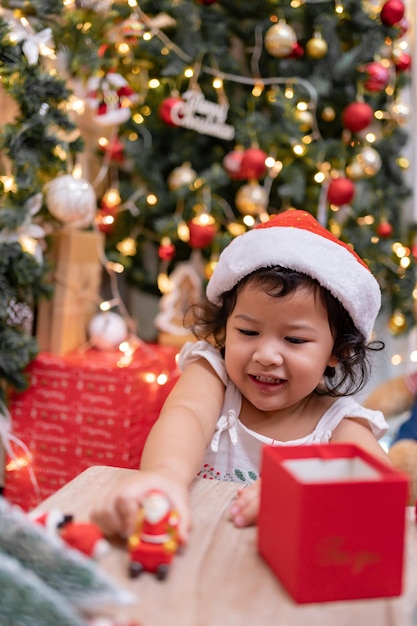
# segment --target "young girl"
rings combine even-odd
[[[381,342],[368,342],[380,305],[380,288],[365,263],[346,245],[334,237],[307,212],[290,209],[234,239],[221,255],[207,287],[207,303],[195,307],[194,333],[199,341],[187,343],[180,353],[181,377],[169,397],[147,440],[143,453],[140,473],[93,513],[93,518],[107,534],[132,532],[141,497],[149,488],[159,488],[169,494],[180,514],[182,539],[186,542],[190,526],[188,495],[190,484],[196,476],[235,481],[249,489],[240,489],[231,509],[231,516],[237,527],[255,523],[258,514],[261,452],[263,445],[300,445],[312,443],[349,442],[358,444],[377,456],[388,459],[378,441],[388,428],[382,413],[362,408],[352,397],[368,380],[370,351],[384,348]]]

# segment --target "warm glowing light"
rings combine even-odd
[[[157,384],[161,386],[166,384],[168,382],[168,378],[167,374],[163,373],[161,373],[156,379]]]
[[[368,142],[371,143],[376,143],[374,142],[378,139],[377,138],[374,132],[368,132],[365,137]]]
[[[325,174],[322,172],[317,172],[314,176],[314,181],[320,184],[324,182],[325,178]]]
[[[243,217],[243,221],[246,226],[250,228],[254,226],[255,222],[255,220],[253,216],[251,215],[246,215]]]
[[[258,97],[262,95],[263,91],[264,88],[262,84],[255,84],[252,90],[252,94],[254,97]]]
[[[417,361],[417,351],[413,351],[412,353],[411,351],[410,358],[409,356],[411,362],[416,363]]]
[[[124,272],[124,267],[123,265],[119,263],[113,262],[108,261],[106,264],[107,269],[116,273],[120,274]]]
[[[242,234],[247,231],[244,225],[237,222],[230,222],[227,227],[228,230],[233,237],[235,237]]]
[[[305,148],[303,145],[299,144],[295,144],[293,147],[293,151],[296,156],[303,156],[305,152]]]
[[[186,68],[184,71],[184,75],[186,78],[190,78],[194,75],[194,71],[193,68]]]
[[[301,102],[298,102],[296,108],[300,111],[306,111],[308,108],[308,103],[303,101],[299,101]]]
[[[157,197],[153,194],[149,194],[146,198],[146,202],[150,205],[152,206],[156,205],[158,201]]]
[[[190,238],[190,233],[189,228],[185,222],[183,221],[182,221],[178,224],[177,229],[177,234],[179,239],[184,242],[188,242]]]
[[[285,97],[289,99],[290,99],[294,97],[294,92],[292,87],[291,86],[287,86],[285,89]]]
[[[82,170],[82,166],[79,164],[75,164],[73,169],[72,172],[72,176],[77,179],[78,179],[82,178],[82,174],[83,174]]]
[[[115,45],[117,52],[121,55],[125,55],[129,53],[130,51],[130,47],[126,42],[122,42]]]
[[[24,251],[30,254],[35,255],[37,248],[38,245],[36,240],[26,235],[21,235],[18,240],[21,246]]]
[[[158,276],[157,281],[158,287],[162,294],[166,294],[172,291],[172,286],[173,288],[172,282],[166,273],[160,273]]]
[[[222,79],[218,78],[215,78],[213,81],[213,88],[218,89],[222,89],[223,87],[223,83]]]
[[[14,182],[15,182],[13,177],[11,176],[0,176],[0,180],[3,185],[4,191],[6,193],[14,190],[15,188]]]
[[[145,32],[143,35],[143,40],[146,41],[150,41],[152,38],[152,33],[148,32]]]
[[[399,354],[394,354],[391,358],[391,364],[396,366],[397,365],[401,364],[403,359],[402,360],[402,356]]]
[[[160,85],[160,81],[156,78],[152,78],[154,79],[150,79],[148,85],[150,89],[155,89],[159,87]]]
[[[7,463],[5,467],[6,471],[16,471],[29,465],[30,465],[30,460],[26,457],[19,457],[14,459]]]
[[[136,243],[134,239],[130,237],[129,237],[125,239],[116,244],[116,248],[123,254],[127,256],[133,256],[135,255],[137,250]]]
[[[118,189],[114,188],[109,188],[103,196],[103,201],[108,208],[113,208],[117,206],[121,203],[121,198]],[[110,217],[108,216],[103,217],[103,222],[105,219],[105,217]],[[114,219],[113,220],[109,223],[113,223]]]
[[[144,381],[150,384],[154,383],[156,379],[156,374],[152,372],[145,372],[143,375]]]

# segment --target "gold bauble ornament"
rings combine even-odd
[[[365,177],[364,171],[362,167],[358,161],[356,159],[346,166],[346,173],[348,177],[352,180],[359,180]]]
[[[301,111],[297,110],[295,113],[295,117],[297,121],[302,132],[308,132],[312,127],[314,123],[314,118],[313,114],[309,111]]]
[[[181,187],[190,185],[194,182],[197,177],[197,173],[193,170],[189,162],[184,162],[182,165],[172,170],[168,178],[168,185],[169,189],[173,191],[178,189]]]
[[[292,27],[287,24],[286,22],[281,20],[269,28],[265,35],[265,48],[271,56],[278,57],[284,57],[288,55],[293,51],[294,47],[297,42],[297,38],[295,32]]]
[[[321,118],[325,121],[328,122],[332,122],[335,118],[336,117],[336,113],[333,107],[329,106],[327,106],[322,110],[321,114]]]
[[[408,123],[410,116],[410,109],[408,105],[402,102],[398,101],[393,101],[388,107],[388,111],[392,119],[396,121],[398,125],[402,126]]]
[[[320,33],[315,33],[311,39],[307,41],[305,48],[306,54],[311,58],[316,59],[320,59],[324,57],[328,51],[328,46],[326,41],[325,41]]]
[[[236,207],[238,208],[239,212],[245,215],[249,215],[256,216],[265,211],[268,205],[268,195],[264,188],[256,182],[252,181],[247,184],[242,186],[238,191],[235,198]]]
[[[378,173],[381,168],[382,164],[381,158],[379,154],[375,149],[370,146],[365,146],[356,156],[356,160],[362,169],[365,176],[373,176]]]

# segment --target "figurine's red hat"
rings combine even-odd
[[[272,217],[268,221],[237,237],[222,252],[207,287],[207,299],[216,304],[220,304],[224,293],[230,290],[243,278],[258,269],[279,266],[295,270],[314,278],[337,298],[348,312],[357,328],[368,338],[372,330],[381,305],[381,294],[379,285],[366,264],[349,246],[334,236],[309,213],[305,211],[291,209]]]

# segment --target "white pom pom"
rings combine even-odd
[[[109,350],[116,347],[122,342],[127,339],[128,333],[127,325],[124,319],[116,313],[108,311],[108,312],[99,313],[92,318],[89,324],[88,331],[90,340],[93,346],[102,350]]]

